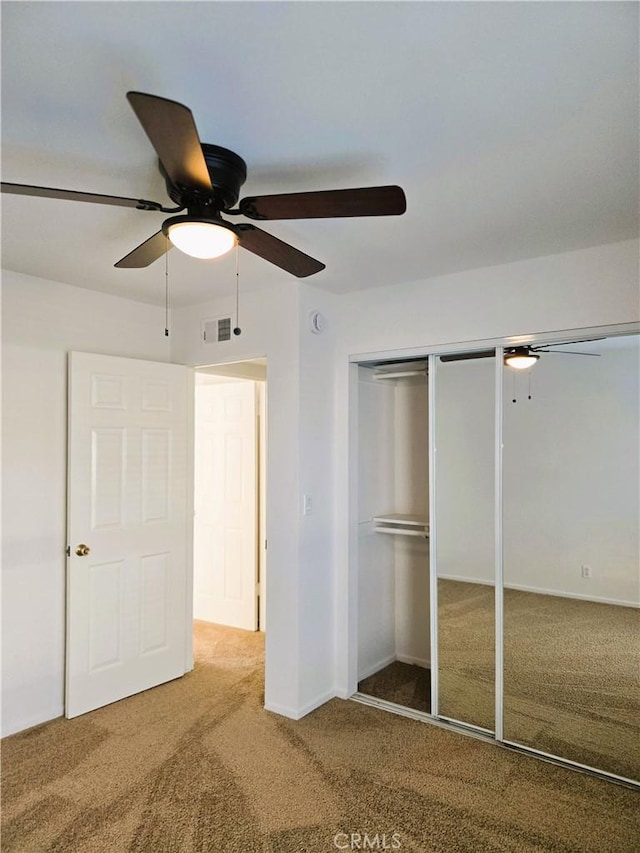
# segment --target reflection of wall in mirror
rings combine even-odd
[[[639,528],[639,356],[637,336],[579,345],[573,349],[602,353],[600,357],[554,354],[543,355],[532,370],[515,376],[517,404],[513,404],[513,372],[505,368],[503,479],[504,499],[504,560],[505,586],[627,604],[640,603]],[[489,582],[493,574],[493,450],[477,454],[478,442],[492,443],[494,406],[492,388],[488,393],[484,375],[493,372],[493,359],[482,362],[457,362],[438,370],[438,558],[440,575]],[[582,578],[581,566],[590,566],[591,578]],[[456,491],[444,485],[449,471]],[[532,400],[528,399],[530,375]]]
[[[437,368],[435,407],[436,463],[436,496],[437,564],[439,577],[492,584],[494,575],[494,526],[495,358],[449,362],[439,362]]]

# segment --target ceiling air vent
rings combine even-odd
[[[203,340],[206,344],[228,341],[231,339],[231,317],[221,317],[205,320],[202,324],[202,330]]]

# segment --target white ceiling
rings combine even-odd
[[[192,108],[202,141],[230,147],[246,160],[250,171],[242,195],[399,183],[405,189],[409,208],[403,217],[270,222],[264,228],[326,263],[327,269],[307,281],[336,292],[390,284],[626,239],[638,234],[638,4],[610,2],[497,3],[419,2],[23,2],[2,3],[2,150],[3,180],[167,201],[152,150],[124,95],[130,88],[178,100]],[[143,270],[115,270],[112,264],[159,228],[164,215],[121,208],[3,195],[3,268],[161,304],[164,297],[164,261]],[[189,304],[228,292],[234,287],[234,257],[204,263],[172,251],[169,262],[172,304]],[[241,287],[251,290],[294,278],[245,251],[240,259]]]

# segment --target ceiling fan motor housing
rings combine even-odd
[[[194,212],[212,208],[217,211],[231,209],[238,200],[241,188],[247,178],[247,169],[245,161],[233,151],[217,145],[202,143],[201,145],[206,165],[212,184],[212,191],[205,193],[196,189],[176,186],[170,180],[160,162],[160,170],[165,180],[169,196],[177,204]]]

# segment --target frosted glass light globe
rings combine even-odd
[[[230,251],[237,242],[236,236],[232,230],[216,224],[207,222],[180,222],[170,226],[168,236],[174,246],[183,252],[193,257],[201,259],[211,259],[219,257]]]

